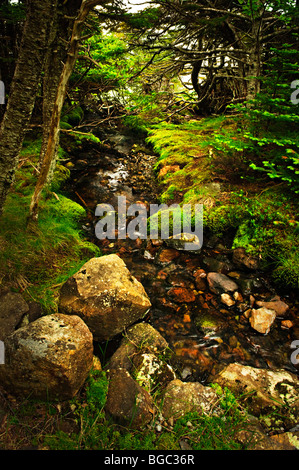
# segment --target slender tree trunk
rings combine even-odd
[[[57,91],[52,114],[47,145],[43,161],[40,169],[40,173],[38,179],[31,202],[29,214],[29,219],[37,220],[38,216],[38,207],[42,191],[47,181],[48,176],[53,160],[55,157],[55,151],[59,137],[59,127],[61,112],[65,98],[68,82],[76,62],[81,32],[85,20],[91,9],[98,4],[103,4],[105,0],[83,0],[77,17],[74,22],[67,58],[62,71]]]
[[[256,11],[254,11],[252,7],[251,18],[252,23],[251,30],[249,36],[249,52],[248,67],[246,67],[246,101],[252,101],[260,91],[260,78],[262,63],[262,45],[261,41],[264,10],[264,7],[260,0],[256,0],[256,6],[255,4]],[[250,108],[250,103],[248,105]],[[252,2],[249,3],[252,5]]]
[[[10,93],[5,114],[1,123],[0,132],[0,215],[1,215],[8,192],[14,180],[15,171],[18,163],[19,154],[25,134],[33,109],[48,44],[49,31],[57,5],[57,1],[51,0],[31,0],[28,4],[28,10],[24,27],[22,41],[18,59],[13,79],[11,86]]]
[[[45,60],[43,84],[43,132],[41,150],[39,160],[39,168],[43,161],[47,147],[49,136],[51,120],[58,86],[63,69],[67,56],[66,42],[68,44],[72,33],[73,24],[78,12],[80,6],[81,0],[75,0],[68,2],[57,10],[54,18],[49,42],[50,44]],[[59,144],[59,139],[56,145],[52,168],[55,165]],[[51,180],[52,173],[51,169],[47,180]]]
[[[255,40],[252,45],[252,48],[249,57],[249,64],[247,69],[246,78],[246,101],[253,100],[260,91],[260,85],[261,63],[261,49],[262,47],[260,41],[259,25],[254,23],[253,28],[252,35]]]

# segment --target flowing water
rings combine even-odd
[[[108,203],[117,209],[117,196],[125,196],[128,204],[143,202],[149,209],[149,204],[157,202],[158,191],[153,166],[158,157],[133,145],[132,141],[124,136],[118,136],[117,140],[114,134],[108,143],[96,146],[92,144],[82,150],[78,149],[73,159],[74,166],[71,172],[71,185],[68,189],[79,203],[85,205],[88,210],[88,217],[83,227],[88,237],[101,248],[103,254],[118,253],[134,276],[142,283],[150,298],[152,306],[145,319],[155,327],[167,340],[176,357],[178,366],[184,380],[195,380],[203,382],[210,376],[222,369],[224,364],[235,362],[265,368],[285,368],[294,373],[299,372],[290,360],[293,350],[290,343],[299,338],[298,307],[294,298],[285,295],[280,297],[291,307],[283,318],[277,317],[268,335],[261,334],[252,329],[244,313],[250,306],[250,294],[257,299],[264,300],[276,294],[267,280],[259,273],[247,271],[242,272],[232,264],[230,250],[224,248],[226,241],[213,238],[204,239],[203,249],[199,252],[178,250],[168,246],[166,240],[117,239],[108,239],[100,240],[95,237],[95,225],[98,219],[94,214],[97,204]],[[210,271],[217,271],[229,275],[240,285],[239,296],[234,305],[229,307],[220,301],[220,296],[210,292],[205,275]],[[282,319],[290,319],[294,326],[288,329],[281,326]]]

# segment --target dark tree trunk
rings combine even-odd
[[[75,0],[77,1],[68,2],[61,8],[57,9],[53,22],[49,40],[49,48],[45,60],[43,84],[43,133],[41,151],[39,161],[39,166],[42,164],[46,150],[49,136],[51,120],[54,108],[56,94],[64,64],[67,58],[67,49],[66,44],[68,44],[71,37],[73,24],[82,0]],[[59,145],[59,141],[57,141],[53,163],[54,166]]]
[[[31,0],[28,4],[28,9],[22,39],[22,41],[5,114],[2,121],[0,129],[0,214],[2,213],[3,207],[10,187],[14,180],[15,171],[18,163],[19,154],[27,127],[32,113],[46,53],[48,45],[49,32],[57,6],[57,0]]]
[[[53,111],[50,124],[47,144],[38,179],[31,202],[29,214],[29,218],[32,220],[36,220],[38,216],[38,207],[42,191],[47,182],[49,172],[53,164],[55,157],[55,151],[58,143],[60,127],[59,126],[61,113],[66,93],[68,82],[77,59],[79,43],[84,22],[91,9],[98,4],[104,4],[105,0],[83,0],[79,11],[73,25],[73,29],[66,60],[61,74],[53,106]]]

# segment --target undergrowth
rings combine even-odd
[[[148,141],[159,155],[156,169],[161,188],[160,203],[203,204],[204,234],[213,233],[220,237],[229,232],[234,232],[233,243],[227,248],[243,247],[249,252],[260,259],[262,267],[270,271],[273,279],[277,284],[299,288],[299,272],[298,237],[299,230],[298,213],[298,199],[290,187],[290,181],[281,181],[277,183],[262,172],[257,176],[253,162],[257,164],[259,156],[252,153],[252,142],[244,134],[236,118],[220,116],[218,117],[189,121],[177,125],[166,123],[150,127]],[[263,148],[267,149],[263,140]]]
[[[57,312],[57,298],[59,287],[89,259],[99,253],[98,248],[85,240],[80,230],[79,222],[85,215],[85,209],[59,192],[59,187],[69,174],[66,168],[59,162],[53,181],[53,186],[45,191],[41,200],[38,220],[37,224],[27,223],[30,201],[36,179],[34,173],[37,163],[40,145],[40,140],[25,143],[21,156],[14,186],[10,192],[5,205],[0,226],[0,286],[7,286],[24,294],[25,299],[29,301],[34,300],[40,303],[45,314]],[[60,150],[60,157],[64,152]]]
[[[208,415],[193,412],[188,413],[174,422],[170,427],[166,422],[160,432],[156,430],[156,417],[150,425],[139,430],[133,429],[111,422],[104,412],[104,408],[108,384],[107,378],[104,371],[95,371],[90,374],[83,399],[74,399],[69,405],[73,410],[74,421],[80,426],[80,432],[68,433],[60,431],[50,435],[45,435],[43,439],[43,445],[52,450],[177,450],[181,450],[182,440],[192,450],[236,450],[244,447],[237,439],[237,432],[246,426],[246,413],[240,407],[234,396],[228,389],[222,390],[218,386],[220,412]],[[160,405],[157,402],[157,413]]]

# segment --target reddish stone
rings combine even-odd
[[[198,276],[195,281],[197,290],[204,291],[206,288],[206,283],[204,279]]]
[[[168,275],[165,271],[161,270],[160,270],[157,275],[157,279],[165,280],[166,279]]]
[[[172,261],[178,257],[179,255],[178,251],[174,249],[168,248],[164,249],[163,249],[159,255],[159,261],[161,262],[165,262],[167,263]]]
[[[284,328],[288,329],[293,327],[293,322],[290,320],[285,320],[281,321],[281,327]]]
[[[205,278],[207,275],[205,271],[203,270],[205,269],[200,268],[196,270],[193,274],[195,278],[199,277],[201,278]]]
[[[184,315],[183,322],[186,323],[191,322],[191,319],[189,314],[185,313]]]
[[[181,303],[189,302],[193,302],[197,299],[194,293],[191,289],[189,289],[182,287],[173,287],[168,291],[168,295],[172,297],[174,301]]]

